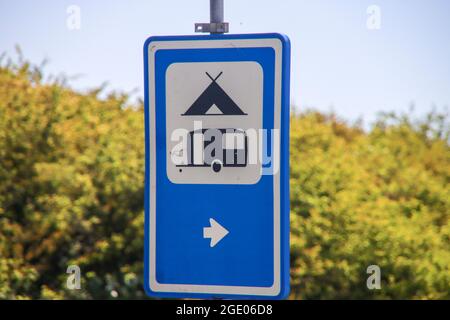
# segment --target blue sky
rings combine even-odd
[[[450,0],[306,0],[225,0],[225,18],[230,24],[231,33],[280,32],[290,36],[292,47],[292,67],[291,100],[299,109],[314,108],[325,111],[332,110],[345,119],[354,120],[361,117],[367,122],[372,121],[378,111],[406,111],[413,102],[418,115],[423,114],[435,106],[440,110],[450,105]],[[70,82],[75,89],[84,90],[108,82],[108,90],[136,91],[135,96],[143,96],[142,45],[149,35],[193,34],[194,23],[209,21],[209,0],[178,1],[172,0],[38,0],[0,0],[0,52],[14,53],[14,45],[20,45],[25,57],[36,64],[48,57],[47,72],[54,74],[81,75]],[[78,5],[81,10],[81,30],[69,30],[66,26],[67,15],[66,10],[69,5]],[[369,5],[377,5],[381,10],[381,30],[369,30],[366,26],[368,15],[366,11]]]

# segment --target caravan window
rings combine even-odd
[[[231,133],[225,133],[223,136],[223,148],[229,150],[233,150],[231,149],[237,150],[241,150],[245,148],[244,146],[245,142],[245,134],[242,132],[235,132]]]

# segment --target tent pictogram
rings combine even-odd
[[[183,115],[188,116],[195,116],[200,115],[204,116],[215,115],[248,115],[242,111],[242,110],[217,83],[217,79],[221,76],[223,72],[220,72],[216,78],[211,77],[206,71],[206,75],[211,79],[211,83],[196,100]],[[208,113],[208,112],[214,104],[221,113]]]

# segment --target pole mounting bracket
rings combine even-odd
[[[221,33],[228,33],[229,31],[229,23],[227,22],[222,22],[218,23],[195,23],[195,32],[210,33],[214,34]]]
[[[229,32],[229,23],[224,21],[224,0],[210,0],[210,23],[195,23],[195,32],[200,32],[214,34],[221,34]]]

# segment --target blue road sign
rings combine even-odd
[[[160,297],[239,298],[282,299],[289,293],[289,102],[290,46],[288,37],[278,34],[250,34],[246,35],[219,35],[150,37],[144,44],[145,85],[146,184],[145,189],[145,289],[148,295]]]

